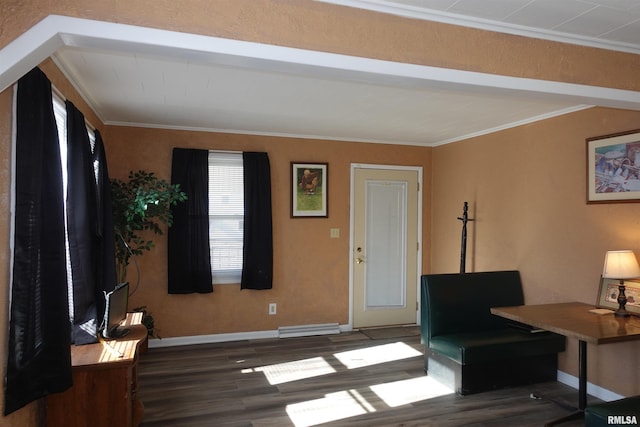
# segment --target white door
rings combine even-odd
[[[352,243],[353,323],[354,328],[416,323],[417,316],[419,234],[419,171],[415,169],[384,169],[355,167],[353,178],[353,239]]]

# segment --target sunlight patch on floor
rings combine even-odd
[[[404,380],[371,386],[371,390],[390,407],[396,407],[444,395],[453,394],[452,390],[430,377],[425,376]]]
[[[286,412],[296,427],[308,427],[356,416],[376,411],[356,390],[348,390],[328,394],[323,398],[292,404],[287,405]]]
[[[367,348],[343,352],[334,354],[334,355],[343,365],[349,369],[355,369],[359,368],[419,356],[423,356],[420,352],[408,345],[402,342],[396,342]]]
[[[381,401],[376,399],[368,401],[364,396],[354,389],[327,394],[322,398],[287,405],[286,411],[295,427],[309,427],[366,414],[376,412],[374,405],[379,407],[386,406],[393,408],[453,393],[453,391],[431,378],[426,376],[370,386],[369,388]]]
[[[322,357],[316,357],[307,359],[247,369],[243,370],[242,373],[257,372],[262,372],[265,376],[271,385],[275,385],[334,373],[335,369]]]

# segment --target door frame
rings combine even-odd
[[[418,222],[417,226],[418,230],[418,246],[416,267],[417,271],[415,288],[418,307],[416,311],[416,324],[420,325],[420,309],[421,305],[420,294],[420,280],[422,269],[422,208],[423,172],[423,166],[417,166],[387,165],[376,164],[350,163],[350,230],[349,255],[349,322],[347,326],[347,330],[353,330],[354,280],[354,264],[353,260],[355,233],[355,214],[354,210],[355,198],[355,175],[356,169],[377,169],[390,170],[413,171],[417,172],[418,176],[418,196],[417,205],[418,213],[417,218]]]

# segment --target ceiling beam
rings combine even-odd
[[[153,55],[204,64],[209,63],[299,75],[409,87],[482,93],[500,93],[534,98],[568,102],[585,106],[600,106],[636,110],[640,110],[640,92],[609,88],[441,68],[278,46],[128,25],[54,15],[50,15],[0,50],[0,91],[4,90],[35,66],[64,46]]]

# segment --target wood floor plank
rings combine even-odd
[[[280,339],[271,339],[151,349],[141,357],[139,373],[139,396],[146,407],[142,427],[178,426],[190,427],[211,426],[242,427],[363,426],[495,426],[540,426],[546,421],[568,414],[567,410],[546,399],[536,400],[529,397],[532,391],[571,403],[577,399],[577,390],[556,382],[493,391],[463,397],[451,394],[428,398],[423,395],[426,388],[433,388],[423,369],[423,350],[419,336],[375,340],[357,332],[336,335]],[[583,425],[578,421],[563,426],[570,427]]]

